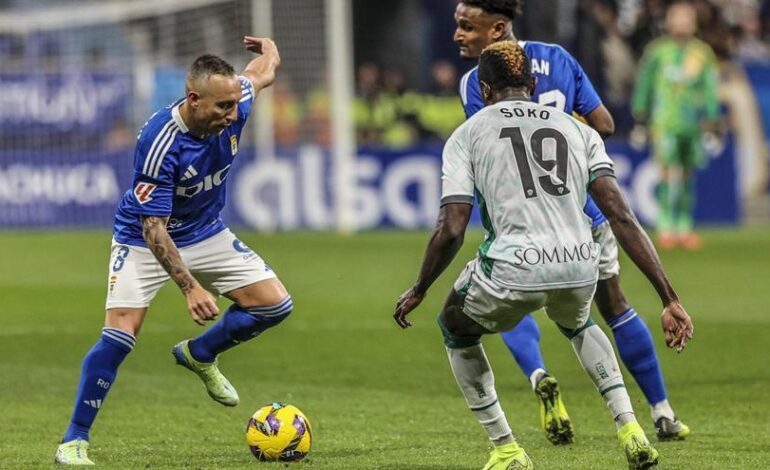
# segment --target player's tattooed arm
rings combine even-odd
[[[178,249],[168,233],[167,229],[168,217],[148,216],[141,216],[143,237],[148,247],[161,265],[182,291],[187,299],[188,309],[194,321],[200,325],[205,325],[205,322],[215,319],[219,312],[215,298],[197,282],[184,263]]]
[[[177,248],[167,231],[168,217],[148,216],[142,216],[142,229],[143,237],[148,247],[152,252],[158,261],[171,278],[186,295],[197,283],[185,265]]]
[[[251,80],[257,94],[262,89],[272,85],[276,77],[276,70],[280,66],[281,60],[278,50],[274,42],[269,38],[261,38],[245,36],[243,42],[247,50],[260,55],[252,60],[246,67],[241,75]]]

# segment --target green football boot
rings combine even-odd
[[[181,365],[195,373],[200,377],[207,391],[211,398],[225,406],[236,406],[239,402],[239,397],[235,389],[223,374],[219,371],[217,366],[218,362],[216,359],[212,363],[207,363],[196,361],[192,356],[189,349],[189,340],[185,340],[174,346],[172,353],[176,360],[177,364]]]
[[[524,450],[519,446],[517,442],[513,443],[497,446],[491,451],[489,460],[485,465],[482,470],[530,470],[534,468],[531,460]]]
[[[673,420],[663,417],[662,417],[655,421],[656,433],[659,441],[683,440],[689,436],[691,432],[689,427],[675,417]]]
[[[553,377],[546,374],[538,382],[535,389],[535,393],[539,400],[540,404],[541,429],[545,432],[548,440],[555,445],[569,444],[574,442],[574,429],[561,397],[557,380]]]
[[[635,420],[626,424],[617,432],[618,440],[626,455],[629,466],[629,470],[642,470],[657,466],[659,455],[657,451],[653,448],[641,427]]]
[[[88,458],[88,452],[89,442],[82,439],[76,439],[74,440],[60,444],[57,449],[54,462],[57,464],[68,465],[72,465],[93,466],[95,463]]]

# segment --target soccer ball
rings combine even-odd
[[[248,423],[246,431],[246,442],[253,455],[261,461],[295,461],[303,459],[310,452],[312,436],[311,424],[303,412],[293,405],[278,403],[272,403],[261,408],[252,416]]]

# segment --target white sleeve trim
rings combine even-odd
[[[239,75],[238,78],[241,84],[242,98],[238,101],[242,102],[251,99],[255,96],[253,83],[245,76]]]
[[[466,106],[468,102],[467,89],[467,84],[470,76],[476,68],[476,66],[464,74],[460,82],[459,91],[461,99],[463,106]]]

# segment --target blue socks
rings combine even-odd
[[[102,331],[102,335],[100,339],[85,356],[83,363],[76,401],[70,424],[65,434],[62,442],[68,442],[75,439],[89,440],[89,431],[98,412],[103,404],[107,394],[116,377],[118,368],[128,354],[134,347],[136,340],[132,334],[120,329],[105,327]]]
[[[84,357],[76,401],[71,420],[62,442],[67,442],[77,439],[89,440],[89,431],[116,377],[119,366],[134,347],[136,339],[133,335],[121,329],[104,327],[101,338]],[[195,359],[202,362],[212,362],[218,354],[256,336],[267,329],[278,324],[290,314],[293,308],[292,298],[288,296],[280,302],[272,306],[243,309],[234,304],[228,309],[223,318],[201,335],[190,342],[190,351]]]
[[[531,380],[534,372],[539,369],[545,371],[545,367],[544,362],[540,348],[540,329],[531,314],[524,317],[519,324],[511,330],[501,333],[503,340],[525,375]]]
[[[222,318],[201,335],[190,341],[189,346],[191,354],[195,360],[202,362],[213,362],[219,354],[233,347],[241,342],[247,341],[279,323],[291,313],[293,306],[291,297],[287,296],[284,300],[272,306],[244,309],[235,304],[231,305]]]
[[[613,332],[620,357],[642,390],[651,406],[665,400],[667,396],[663,378],[651,334],[646,324],[637,314],[633,308],[630,308],[609,320],[608,324]]]

